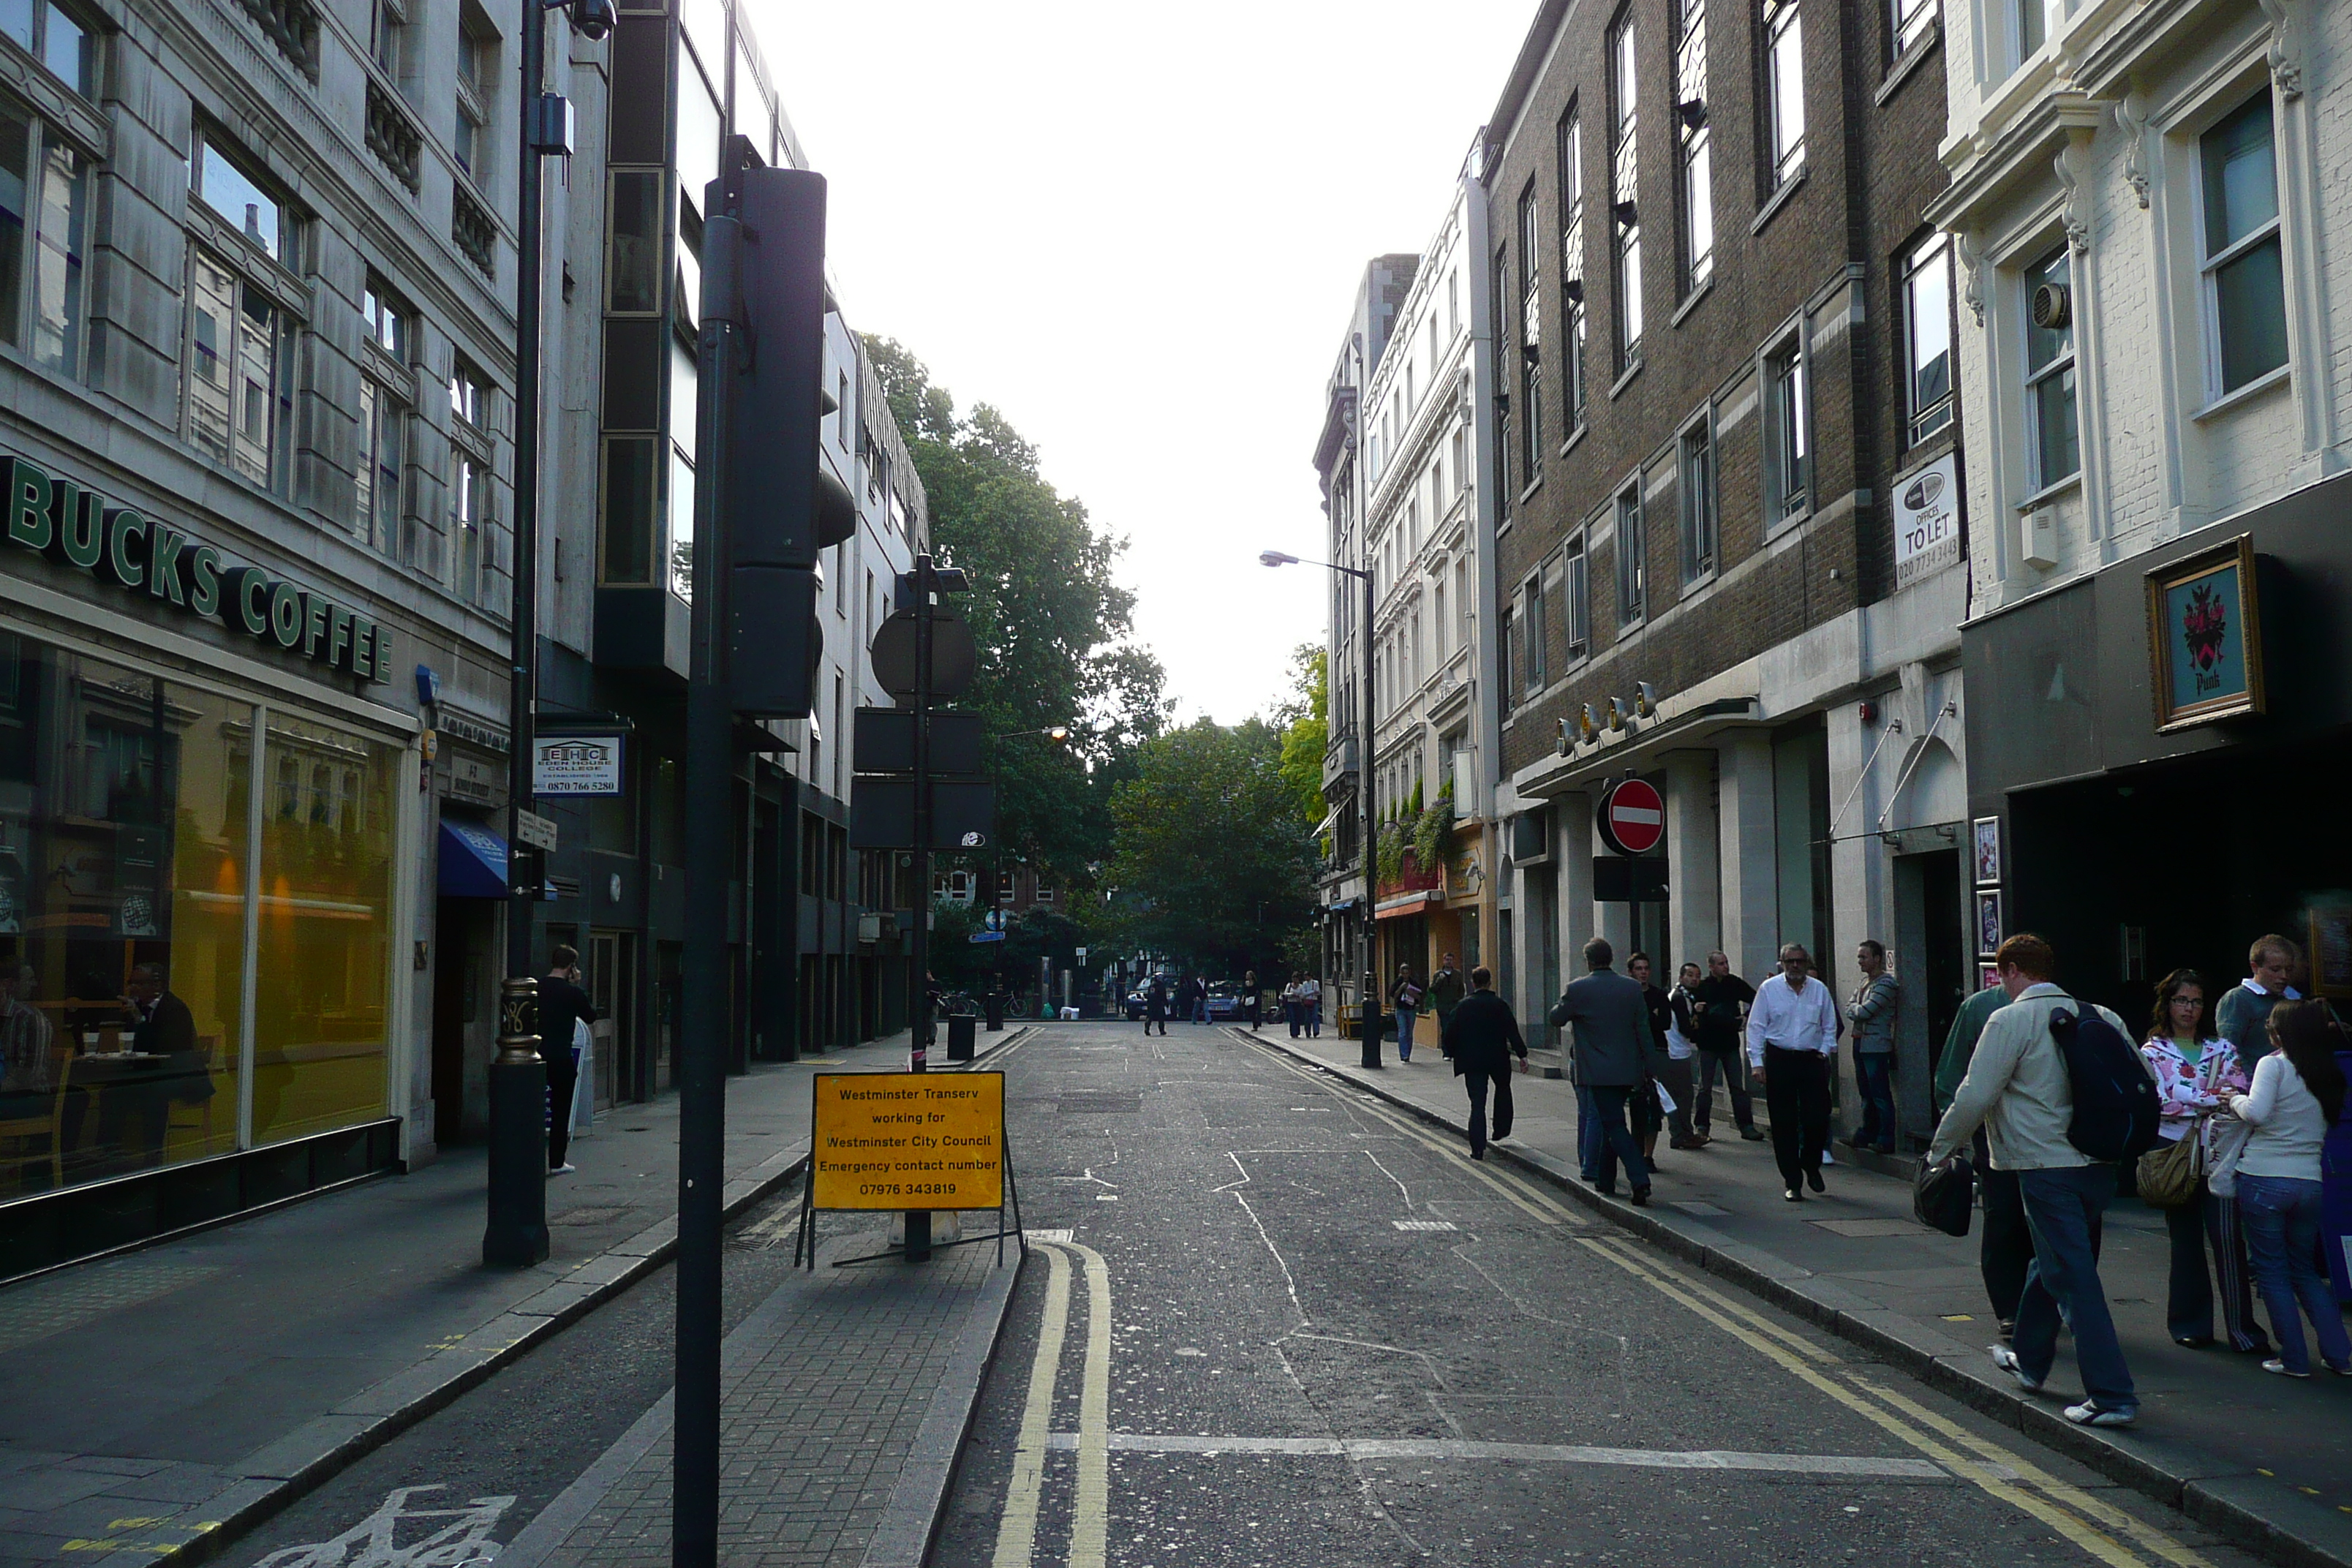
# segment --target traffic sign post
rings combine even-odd
[[[1601,796],[1597,820],[1601,837],[1609,848],[1621,855],[1640,857],[1651,853],[1664,838],[1664,802],[1655,787],[1636,777],[1627,777],[1610,786]]]

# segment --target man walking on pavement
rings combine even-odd
[[[1753,1102],[1748,1087],[1743,1047],[1743,1015],[1757,994],[1752,986],[1732,972],[1727,955],[1718,949],[1707,954],[1707,973],[1693,989],[1694,1041],[1699,1052],[1694,1124],[1696,1134],[1709,1135],[1716,1081],[1719,1073],[1726,1084],[1736,1126],[1744,1141],[1761,1141],[1763,1134],[1754,1124]]]
[[[594,1023],[601,1016],[579,984],[578,952],[568,944],[558,944],[551,952],[551,972],[538,985],[538,1007],[541,1056],[545,1062],[551,1105],[548,1148],[550,1174],[572,1173],[576,1167],[566,1159],[572,1120],[578,1062],[573,1048],[575,1022]]]
[[[1971,1138],[1984,1215],[1979,1246],[1979,1271],[2001,1335],[2011,1335],[2034,1251],[2015,1172],[1992,1168],[1985,1131],[1980,1126]],[[2010,1002],[2009,994],[1998,984],[1980,989],[1963,1002],[1945,1041],[1933,1085],[1934,1104],[1938,1116],[1952,1104],[1988,1021]],[[2101,1236],[2095,1226],[2092,1250],[2097,1255]]]
[[[1986,1129],[1993,1165],[2016,1172],[2035,1250],[2018,1310],[2012,1346],[1994,1345],[1992,1359],[2029,1391],[2040,1392],[2052,1373],[2061,1324],[2071,1331],[2085,1399],[2063,1409],[2067,1420],[2084,1426],[2126,1426],[2135,1423],[2138,1402],[2099,1277],[2093,1239],[2099,1216],[2116,1191],[2116,1168],[2083,1153],[2068,1138],[2075,1103],[2066,1060],[2051,1031],[2052,1015],[2063,1010],[2080,1016],[2084,1006],[2051,981],[2055,955],[2042,938],[2023,932],[2003,941],[1994,960],[2010,1003],[1988,1021],[1951,1107],[1942,1118],[1927,1157],[1932,1166],[1952,1158],[1980,1123]],[[2102,1006],[2096,1013],[2125,1039],[2123,1020]]]
[[[1627,1120],[1628,1102],[1634,1093],[1652,1093],[1648,1086],[1664,1064],[1654,1038],[1648,1007],[1640,984],[1612,971],[1613,949],[1605,939],[1594,937],[1582,949],[1591,973],[1569,985],[1547,1016],[1554,1027],[1574,1026],[1572,1060],[1581,1095],[1589,1095],[1599,1124],[1585,1148],[1583,1177],[1604,1195],[1613,1195],[1617,1164],[1622,1163],[1631,1184],[1632,1202],[1646,1206],[1651,1194],[1651,1176]]]
[[[1809,977],[1810,957],[1804,946],[1791,942],[1780,949],[1780,970],[1759,989],[1748,1020],[1748,1065],[1761,1075],[1772,1124],[1772,1141],[1788,1202],[1804,1201],[1806,1184],[1816,1194],[1824,1190],[1821,1166],[1828,1138],[1830,1117],[1829,1074],[1843,1026],[1826,984]]]
[[[1490,1085],[1494,1099],[1492,1137],[1498,1141],[1510,1135],[1514,1112],[1510,1079],[1512,1072],[1528,1070],[1528,1049],[1511,1007],[1492,991],[1492,973],[1483,965],[1471,971],[1471,993],[1449,1011],[1440,1046],[1453,1060],[1454,1075],[1465,1079],[1470,1104],[1468,1132],[1472,1159],[1484,1161],[1488,1140],[1487,1100]]]
[[[1424,994],[1424,1001],[1433,1009],[1438,1021],[1442,1043],[1450,1026],[1454,1008],[1465,998],[1465,984],[1455,953],[1444,952],[1437,971],[1432,976]]]

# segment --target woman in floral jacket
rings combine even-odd
[[[2161,1100],[2161,1134],[2168,1142],[2197,1136],[2210,1152],[2210,1114],[2221,1108],[2221,1090],[2247,1093],[2249,1079],[2231,1043],[2217,1037],[2202,977],[2191,969],[2177,969],[2158,984],[2149,1036],[2141,1049],[2155,1076]],[[2214,1345],[2214,1294],[2205,1261],[2208,1243],[2220,1278],[2222,1320],[2232,1349],[2269,1354],[2270,1345],[2252,1318],[2251,1271],[2232,1199],[2210,1194],[2201,1178],[2195,1201],[2166,1211],[2171,1250],[2168,1327],[2177,1344],[2200,1349]]]

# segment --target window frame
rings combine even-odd
[[[1891,66],[1908,58],[1933,40],[1938,31],[1941,0],[1888,0],[1885,20],[1890,46],[1886,62]]]
[[[1563,612],[1562,622],[1565,660],[1570,666],[1591,656],[1592,634],[1590,574],[1589,527],[1580,526],[1564,542],[1560,556],[1560,575]]]
[[[1923,237],[1902,252],[1896,263],[1902,379],[1900,405],[1906,449],[1916,446],[1951,427],[1957,416],[1957,324],[1954,313],[1953,253],[1949,236],[1937,232]],[[1941,267],[1941,327],[1943,334],[1944,389],[1940,395],[1922,405],[1919,390],[1922,366],[1919,357],[1918,328],[1922,314],[1915,285],[1932,265]]]
[[[1759,416],[1763,423],[1766,518],[1765,531],[1768,538],[1810,515],[1817,501],[1809,332],[1800,318],[1774,337],[1759,357]],[[1783,396],[1783,386],[1793,384],[1793,398]],[[1776,366],[1790,365],[1791,374],[1784,376]]]
[[[2205,402],[2210,405],[2284,373],[2292,374],[2295,356],[2287,318],[2284,244],[2284,208],[2278,170],[2277,106],[2272,85],[2266,79],[2255,91],[2239,100],[2198,132],[2192,163],[2191,230],[2197,260],[2200,321],[2204,355]],[[2211,250],[2213,213],[2207,141],[2259,102],[2268,105],[2272,206],[2271,216],[2237,239]],[[2227,381],[2228,337],[2221,315],[2221,274],[2266,247],[2277,255],[2281,282],[2278,329],[2284,356],[2278,363],[2250,374],[2233,384]]]
[[[1573,100],[1555,127],[1556,179],[1559,203],[1559,265],[1563,309],[1560,328],[1564,439],[1570,439],[1585,426],[1588,393],[1586,384],[1586,328],[1588,313],[1584,258],[1584,179],[1581,163],[1581,129],[1579,104]]]
[[[1686,591],[1704,584],[1718,573],[1720,559],[1720,504],[1719,465],[1714,408],[1711,403],[1679,429],[1675,445],[1675,472],[1682,587]],[[1703,469],[1698,484],[1693,484],[1693,452]]]
[[[1616,337],[1616,372],[1621,380],[1640,365],[1645,321],[1642,294],[1643,237],[1639,202],[1638,37],[1631,7],[1620,12],[1608,33],[1609,89],[1612,122],[1612,307]]]
[[[72,6],[58,5],[57,0],[30,0],[30,25],[26,38],[17,41],[18,47],[79,98],[94,106],[101,94],[101,43],[106,32],[102,24],[93,22]],[[60,15],[74,30],[77,54],[70,75],[52,58],[48,22],[52,13]]]
[[[1760,141],[1766,196],[1785,187],[1803,174],[1806,163],[1805,83],[1803,69],[1801,9],[1800,0],[1760,0],[1759,36],[1762,51],[1762,91],[1758,95],[1766,122]],[[1793,137],[1784,111],[1790,105],[1784,101],[1783,68],[1793,60],[1796,70]]]
[[[2078,349],[2072,310],[2074,300],[2074,256],[2063,239],[2021,269],[2019,289],[2021,345],[2020,384],[2025,415],[2029,494],[2035,495],[2081,475],[2083,466]],[[2070,311],[2064,346],[2038,367],[2033,363],[2033,326],[2031,320],[2031,300],[2038,278],[2047,274],[2054,262],[2065,263]],[[2042,448],[2042,400],[2045,387],[2056,386],[2063,376],[2072,376],[2070,397],[2074,429],[2073,466],[2062,473],[2050,473]]]
[[[203,238],[192,237],[186,247],[189,309],[184,310],[181,438],[214,463],[282,499],[291,472],[295,406],[298,395],[299,338],[304,324],[277,294]],[[264,395],[270,412],[260,474],[257,475],[237,450],[245,426],[239,417],[240,402],[249,408],[251,385],[225,384],[226,420],[223,448],[215,453],[196,434],[198,410],[194,380],[201,352],[214,363],[228,364],[232,379],[246,363],[246,346],[257,299],[266,313],[261,320],[268,343],[269,379]],[[215,268],[235,293],[228,312],[231,336],[226,349],[204,349],[202,323],[212,320],[198,305],[197,268],[208,265]]]
[[[1612,497],[1612,533],[1620,628],[1629,627],[1645,621],[1648,613],[1647,531],[1643,473],[1638,468]]]
[[[1711,131],[1707,111],[1707,43],[1705,0],[1681,0],[1674,11],[1676,24],[1675,135],[1676,143],[1677,264],[1678,298],[1688,300],[1711,283],[1714,243]]]
[[[1519,247],[1518,382],[1521,398],[1519,423],[1524,489],[1539,484],[1543,476],[1541,308],[1539,295],[1541,274],[1539,247],[1541,218],[1535,175],[1531,174],[1521,190],[1517,211],[1517,242]]]
[[[26,363],[68,380],[80,377],[88,341],[87,311],[96,172],[102,163],[64,122],[21,98],[11,100],[5,111],[26,127],[23,220],[16,237],[18,250],[15,298],[5,303],[0,342]],[[51,166],[60,156],[67,161],[64,243],[52,243],[49,222],[57,209]],[[47,281],[51,266],[63,268],[65,279],[52,296]],[[54,298],[57,309],[53,318],[44,311],[44,300]],[[58,346],[53,353],[46,345],[53,331]]]

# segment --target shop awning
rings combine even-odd
[[[1443,902],[1443,895],[1437,889],[1410,893],[1381,901],[1375,906],[1374,918],[1381,921],[1418,914]]]
[[[502,837],[484,826],[445,818],[440,824],[437,889],[441,897],[503,900],[509,896],[508,879],[509,846]]]

